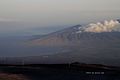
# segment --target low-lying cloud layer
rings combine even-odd
[[[95,24],[93,23],[92,23],[88,25],[86,26],[88,27],[84,27],[83,31],[86,32],[94,32],[98,33],[105,32],[120,31],[120,23],[116,20],[111,20],[109,21],[99,22]]]
[[[18,20],[14,19],[4,18],[0,18],[0,22],[16,22]]]

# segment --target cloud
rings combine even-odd
[[[0,18],[0,22],[11,22],[18,21],[16,19],[12,19],[4,18]]]
[[[96,23],[92,23],[90,24],[86,27],[84,27],[84,32],[94,32],[98,33],[102,32],[106,32],[119,31],[120,27],[120,23],[116,20],[112,20],[108,21],[105,20],[103,23],[99,22],[95,24]],[[118,28],[119,28],[119,29],[118,30]]]

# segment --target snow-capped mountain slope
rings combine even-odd
[[[77,46],[81,43],[85,42],[89,43],[90,42],[100,42],[98,41],[103,42],[103,41],[108,42],[119,41],[120,39],[120,25],[119,21],[115,20],[110,20],[112,21],[106,21],[101,23],[99,22],[95,24],[92,24],[94,23],[85,26],[79,25],[78,25],[68,28],[52,33],[45,36],[41,38],[36,39],[31,41],[31,44],[35,45],[48,46],[64,46],[69,45],[67,46],[73,45],[77,45]]]

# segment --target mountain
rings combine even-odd
[[[111,21],[107,21],[95,23],[91,23],[87,25],[78,25],[68,28],[43,36],[40,39],[39,37],[35,39],[28,42],[30,44],[33,46],[39,46],[56,47],[61,47],[64,49],[59,52],[55,53],[54,53],[50,55],[46,55],[37,57],[33,57],[28,60],[34,60],[41,63],[64,63],[73,62],[78,61],[76,62],[91,63],[95,63],[111,65],[120,66],[120,45],[120,21],[118,20],[109,20]],[[64,50],[68,49],[67,50],[67,51]]]
[[[114,39],[114,41],[118,41],[120,37],[119,33],[120,31],[120,25],[119,21],[116,21],[112,20],[110,21],[106,21],[103,23],[97,22],[99,23],[95,24],[92,23],[88,25],[82,26],[83,25],[78,25],[65,29],[59,31],[43,36],[41,37],[43,38],[37,38],[31,41],[31,42],[33,45],[48,46],[68,46],[75,45],[79,46],[79,44],[95,42],[105,42],[103,41],[108,42],[110,41],[111,43]]]
[[[33,44],[42,45],[50,46],[54,46],[61,45],[61,46],[66,44],[70,44],[68,43],[71,42],[73,38],[74,41],[76,37],[75,38],[75,34],[72,33],[76,32],[78,27],[80,27],[80,25],[76,25],[76,26],[61,30],[50,34],[44,36],[44,37],[33,40],[32,41]]]
[[[120,21],[118,20],[109,20],[111,21],[107,21],[95,23],[91,23],[87,25],[78,25],[63,29],[59,31],[54,32],[49,34],[40,36],[38,35],[34,37],[33,37],[26,42],[30,48],[29,51],[25,52],[23,49],[23,53],[25,54],[29,54],[30,55],[31,50],[34,49],[32,52],[34,53],[34,56],[23,57],[7,58],[1,59],[2,61],[0,62],[8,63],[23,64],[23,62],[27,64],[29,63],[36,64],[52,64],[57,63],[55,64],[64,63],[68,63],[77,62],[91,64],[100,64],[114,66],[120,66]],[[48,52],[51,54],[46,54],[43,52]],[[44,55],[39,55],[39,54],[43,54]],[[42,51],[42,52],[39,51],[43,50]],[[25,47],[24,49],[26,49]]]

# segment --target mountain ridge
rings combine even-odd
[[[64,29],[47,35],[43,38],[39,38],[34,40],[29,41],[29,45],[30,44],[33,46],[41,46],[53,47],[58,47],[63,48],[61,51],[53,53],[54,54],[49,55],[45,55],[41,56],[34,60],[38,62],[49,63],[68,63],[74,61],[76,61],[91,64],[91,63],[94,64],[98,63],[99,64],[104,64],[111,65],[120,66],[120,46],[120,34],[119,30],[117,30],[120,26],[118,22],[110,21],[110,23],[106,22],[101,23],[97,23],[92,27],[100,27],[100,33],[97,29],[97,32],[95,32],[96,30],[92,32],[90,31],[95,30],[90,26],[89,28],[93,29],[89,31],[89,32],[85,30],[89,27],[88,26],[84,28],[84,26],[79,25]],[[111,28],[105,29],[108,27],[110,27]],[[101,32],[102,27],[103,29]],[[117,27],[116,25],[117,22]],[[105,28],[103,28],[104,26]],[[105,26],[106,25],[108,26]],[[111,27],[112,26],[112,29]],[[66,50],[68,51],[65,51]]]

